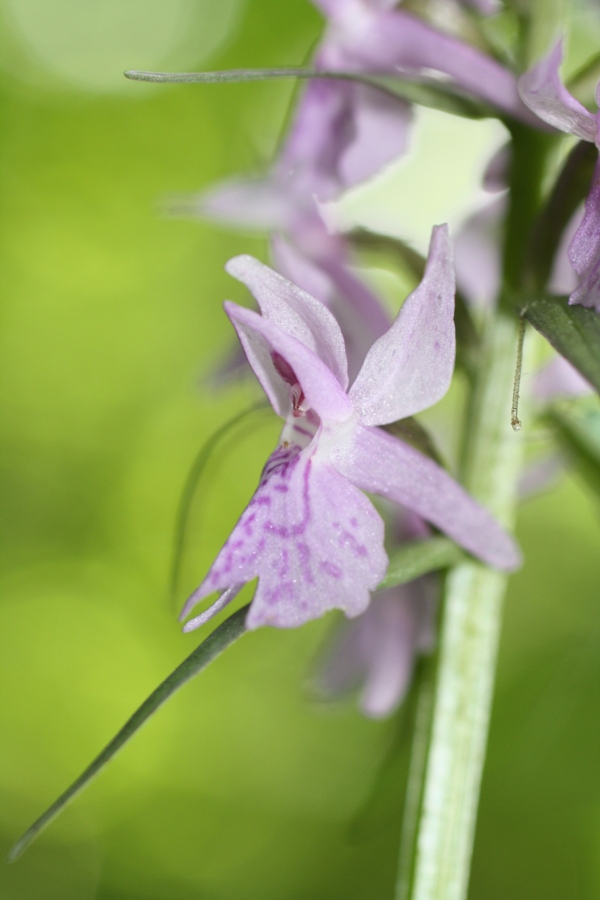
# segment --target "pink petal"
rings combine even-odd
[[[521,559],[516,543],[501,527],[485,508],[478,503],[443,469],[411,447],[379,429],[359,427],[351,443],[332,460],[338,471],[363,490],[378,494],[412,509],[425,519],[437,527],[470,552],[496,568],[510,571],[519,566]]]
[[[344,339],[348,361],[348,372],[351,380],[355,378],[373,342],[390,327],[390,316],[374,293],[345,265],[334,254],[317,259],[310,259],[288,242],[277,236],[272,242],[272,248],[278,270],[303,289],[308,291],[330,309],[340,326]]]
[[[598,130],[595,117],[572,96],[560,80],[559,69],[562,59],[562,39],[555,46],[551,52],[519,79],[518,86],[520,95],[529,108],[542,120],[562,131],[576,135],[585,140],[595,142]]]
[[[369,605],[370,593],[384,576],[388,561],[383,548],[384,523],[368,499],[325,461],[320,460],[314,444],[302,452],[298,446],[280,447],[269,459],[256,492],[194,597],[196,602],[214,592],[258,578],[258,586],[247,620],[249,629],[268,624],[283,627],[294,627],[321,616],[329,609],[341,607],[349,617],[359,615]]]
[[[316,353],[295,337],[287,333],[274,323],[254,312],[227,301],[224,305],[226,313],[232,321],[249,362],[276,412],[286,419],[291,410],[289,384],[284,381],[274,362],[273,353],[279,354],[295,374],[304,394],[308,407],[314,410],[321,419],[333,421],[344,421],[352,414],[352,405],[342,386],[329,367]]]
[[[244,255],[231,259],[226,265],[226,271],[247,286],[256,299],[265,320],[271,322],[287,334],[295,338],[315,353],[333,373],[344,388],[348,385],[347,363],[343,335],[337,322],[324,304],[262,263],[250,256]]]
[[[364,181],[378,173],[387,165],[406,152],[413,115],[412,108],[409,104],[375,89],[360,85],[353,85],[352,123],[354,131],[352,140],[340,155],[338,168],[340,180],[344,187],[351,187]]]
[[[519,98],[515,75],[488,55],[452,35],[439,30],[418,17],[400,8],[371,17],[362,29],[357,29],[344,44],[344,55],[364,71],[389,72],[396,70],[407,72],[423,72],[433,70],[449,76],[458,88],[529,124],[539,123]]]
[[[580,279],[579,285],[569,298],[569,303],[593,308],[600,313],[600,159],[595,169],[591,187],[585,203],[585,211],[583,219],[568,250],[568,255],[572,265]]]
[[[256,231],[278,229],[287,230],[295,214],[294,204],[288,193],[271,176],[260,179],[232,179],[219,183],[197,196],[191,208],[196,215],[238,228]]]
[[[362,423],[367,425],[386,424],[414,414],[434,404],[446,393],[452,377],[455,355],[455,332],[453,318],[455,285],[451,245],[447,226],[439,226],[433,229],[427,266],[423,280],[417,289],[408,297],[391,327],[372,347],[350,392],[350,397]]]

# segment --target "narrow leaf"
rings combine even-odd
[[[411,581],[432,571],[449,567],[456,564],[465,558],[465,552],[446,537],[435,537],[427,540],[410,542],[405,544],[391,555],[388,569],[384,581],[379,585],[379,589],[392,587]]]
[[[542,297],[528,302],[521,314],[548,340],[551,345],[575,367],[600,394],[600,315],[592,310],[576,305],[570,306],[566,297]]]
[[[201,83],[205,84],[250,82],[286,79],[334,79],[351,81],[370,86],[402,100],[437,109],[466,118],[480,118],[498,115],[491,108],[461,92],[459,88],[426,76],[401,77],[396,75],[383,75],[379,73],[316,70],[305,68],[285,68],[239,69],[208,72],[187,72],[175,73],[128,70],[124,74],[127,79],[156,83]]]
[[[155,712],[180,688],[203,669],[245,632],[245,616],[250,605],[246,605],[234,613],[204,640],[152,693],[136,711],[104,749],[72,784],[33,824],[17,842],[11,850],[8,859],[12,861],[18,858],[43,829],[54,819],[75,796],[80,793]]]

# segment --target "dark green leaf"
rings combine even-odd
[[[600,493],[600,407],[596,398],[589,398],[582,403],[564,403],[554,405],[548,412],[546,417],[552,426],[561,446],[576,468],[595,492]]]
[[[577,305],[569,306],[566,297],[548,297],[529,301],[522,312],[524,316],[549,342],[565,358],[585,377],[600,394],[600,315],[594,311]]]
[[[37,836],[64,808],[106,765],[140,728],[174,693],[203,669],[245,632],[245,621],[248,604],[234,613],[217,628],[159,685],[130,718],[104,749],[72,784],[33,824],[16,843],[9,854],[9,860],[14,861]]]
[[[354,81],[380,90],[399,99],[429,107],[467,118],[481,118],[497,115],[492,109],[464,94],[457,88],[424,76],[412,76],[408,78],[391,75],[337,71],[329,71],[285,67],[287,68],[241,69],[205,72],[172,73],[131,70],[125,72],[125,77],[134,80],[157,83],[228,83],[288,79],[333,79]]]
[[[427,540],[406,543],[391,555],[388,570],[385,578],[379,587],[384,588],[393,587],[413,580],[432,571],[449,567],[458,563],[464,558],[465,554],[457,545],[447,538],[441,537],[435,537]]]

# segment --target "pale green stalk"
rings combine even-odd
[[[413,870],[401,872],[397,892],[397,900],[463,900],[466,895],[477,807],[490,714],[503,595],[508,576],[472,561],[457,566],[448,576],[441,635],[432,727],[416,839],[413,850]],[[507,526],[512,526],[516,497],[516,484],[520,463],[522,439],[511,428],[510,417],[518,318],[501,312],[491,321],[482,352],[482,371],[470,419],[472,431],[468,437],[465,485]]]

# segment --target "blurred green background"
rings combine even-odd
[[[202,378],[232,341],[220,303],[225,297],[247,302],[241,287],[223,274],[223,262],[240,251],[267,257],[264,241],[161,214],[167,196],[196,190],[237,171],[257,171],[272,155],[293,89],[292,85],[151,86],[124,81],[124,68],[192,68],[300,64],[320,33],[320,18],[306,0],[97,0],[4,0],[0,5],[0,323],[2,511],[0,629],[0,840],[2,853],[93,756],[151,690],[199,641],[181,634],[167,586],[176,507],[187,472],[201,443],[217,426],[259,396],[250,383],[215,395],[201,388]],[[378,775],[403,721],[366,722],[348,703],[331,712],[314,703],[307,688],[308,672],[335,615],[294,632],[264,629],[245,637],[163,709],[103,775],[15,865],[0,864],[1,900],[258,900],[392,897],[407,746],[381,780]],[[600,643],[598,506],[578,482],[567,477],[555,491],[525,504],[518,529],[528,562],[510,585],[470,897],[478,900],[600,898]],[[434,221],[456,222],[475,201],[485,159],[503,137],[495,123],[456,123],[439,113],[420,115],[412,157],[342,203],[339,216],[391,229],[421,245]],[[194,516],[182,594],[197,584],[252,491],[279,425],[264,417],[212,467]],[[579,24],[581,54],[600,45],[600,15],[591,13]],[[393,303],[400,287],[382,276]]]

